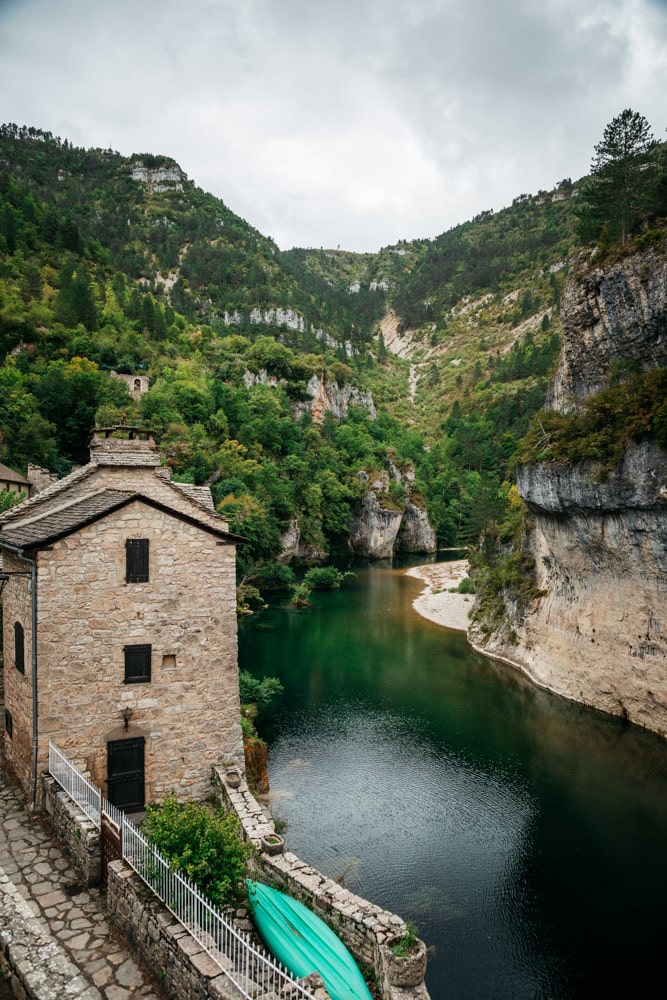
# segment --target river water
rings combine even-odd
[[[431,950],[426,982],[433,1000],[538,1000],[655,995],[654,983],[664,982],[665,910],[667,898],[667,744],[648,733],[538,690],[512,669],[473,653],[463,636],[423,620],[410,606],[422,585],[397,569],[363,568],[338,591],[315,595],[310,610],[274,609],[241,626],[240,665],[257,676],[280,676],[286,692],[258,721],[268,744],[273,816],[286,822],[287,849],[359,894],[415,922]]]

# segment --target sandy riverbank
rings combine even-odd
[[[429,564],[408,569],[405,574],[423,580],[427,586],[413,602],[413,607],[420,615],[441,626],[456,630],[467,631],[470,623],[468,616],[474,601],[474,595],[469,594],[449,593],[450,588],[456,588],[461,580],[468,575],[468,560],[457,560],[455,561]]]

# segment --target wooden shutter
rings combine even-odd
[[[152,648],[150,644],[141,644],[139,645],[129,645],[124,647],[125,659],[125,683],[139,683],[150,682],[151,678],[151,654]]]
[[[149,539],[126,539],[126,582],[149,582]]]

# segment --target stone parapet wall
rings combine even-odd
[[[98,885],[101,880],[101,856],[100,831],[79,807],[50,775],[44,773],[41,778],[43,797],[43,807],[58,839],[67,852],[83,884],[87,887]]]
[[[406,923],[402,918],[363,899],[306,864],[291,852],[282,853],[283,841],[276,833],[274,823],[253,796],[244,780],[234,788],[224,771],[214,768],[214,781],[224,808],[233,810],[240,820],[245,837],[259,849],[257,864],[259,875],[267,884],[286,892],[304,904],[332,928],[350,950],[357,961],[373,968],[382,1000],[430,1000],[423,980],[426,964],[426,946],[420,941],[417,955],[400,958],[391,951],[391,946],[406,933]]]
[[[107,906],[111,920],[132,945],[140,957],[159,979],[162,987],[171,1000],[239,1000],[241,995],[221,969],[189,933],[163,905],[125,861],[114,861],[108,867]]]

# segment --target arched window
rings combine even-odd
[[[15,653],[14,660],[16,669],[25,674],[24,641],[24,630],[22,625],[17,621],[14,626],[15,648]]]
[[[134,391],[141,391],[142,387],[141,379],[135,377],[134,382]]]

